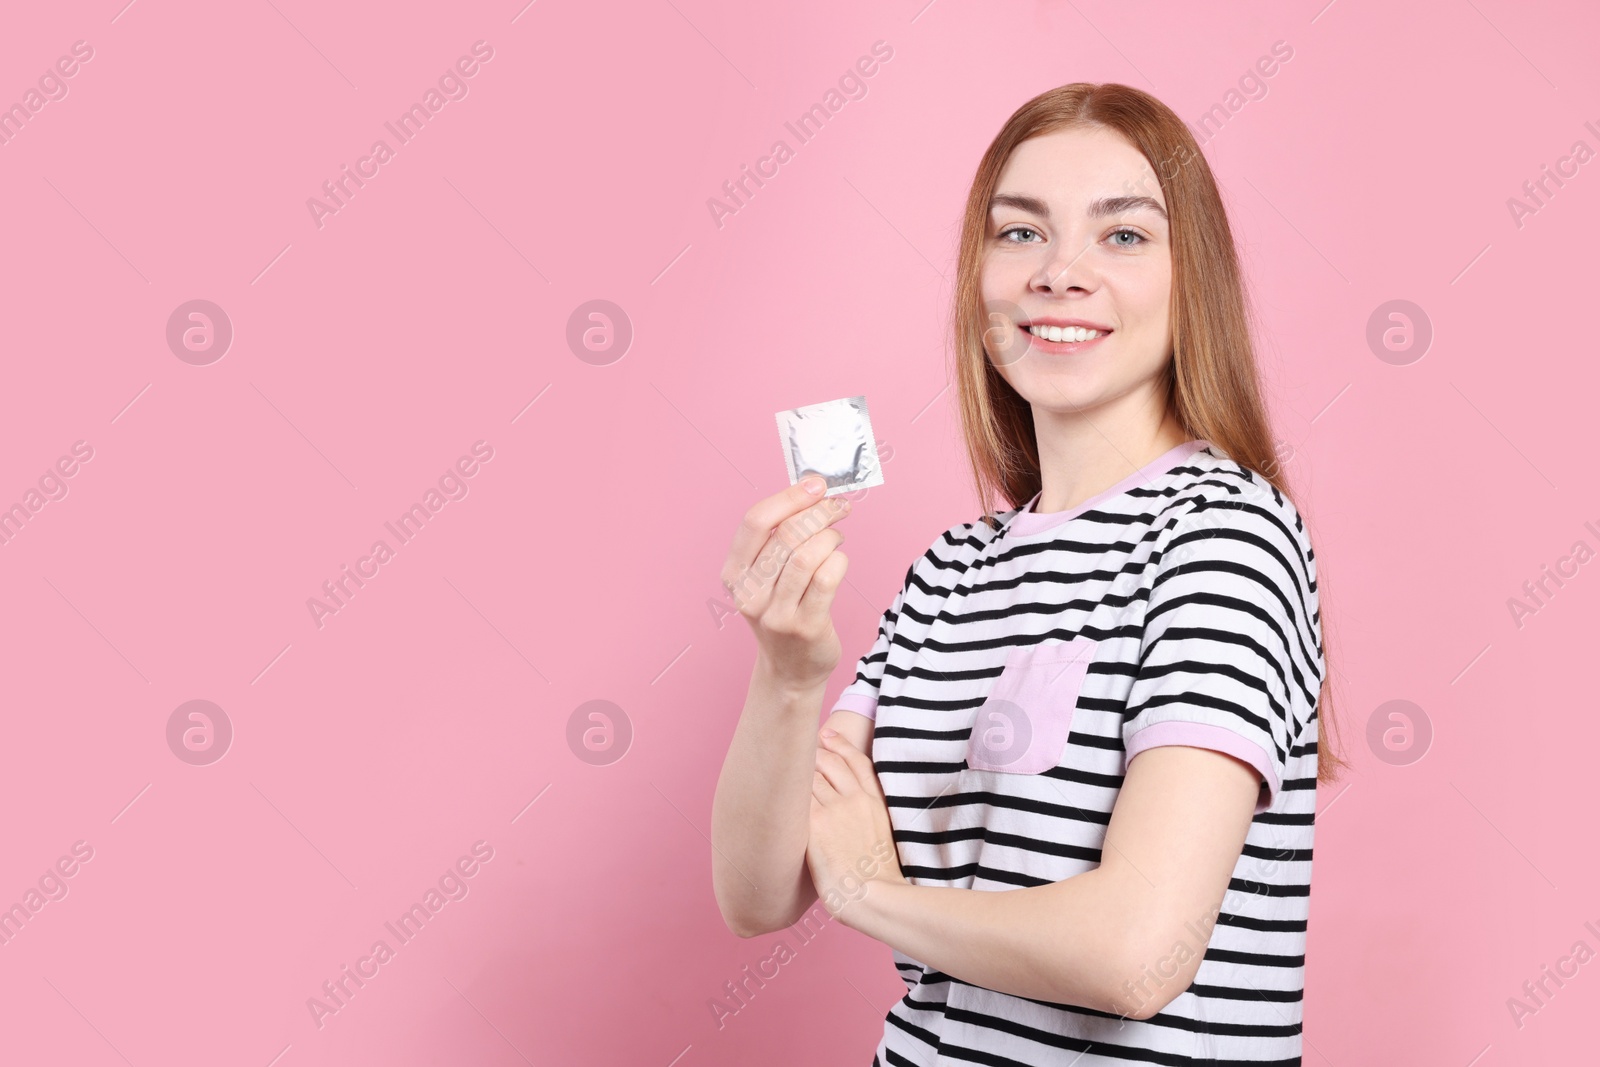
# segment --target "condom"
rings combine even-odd
[[[791,486],[810,473],[823,477],[826,483],[825,496],[832,496],[883,484],[883,477],[865,397],[859,396],[794,408],[775,413]]]

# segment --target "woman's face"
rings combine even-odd
[[[1104,128],[1079,128],[1039,135],[1018,145],[1002,171],[991,206],[981,287],[987,313],[984,344],[1002,377],[1035,408],[1065,415],[1084,414],[1134,392],[1154,393],[1171,352],[1169,309],[1172,262],[1165,201],[1157,178],[1143,155],[1117,132]],[[1083,341],[1051,341],[1024,328],[1078,321],[1099,328],[1101,336]]]

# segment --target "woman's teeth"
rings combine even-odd
[[[1101,331],[1077,327],[1064,327],[1031,325],[1023,327],[1033,335],[1055,342],[1077,342],[1094,339],[1101,336]]]

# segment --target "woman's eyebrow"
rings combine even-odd
[[[1156,212],[1164,220],[1170,221],[1166,211],[1159,202],[1148,196],[1121,196],[1096,199],[1089,204],[1090,217],[1101,217],[1131,212],[1142,209]],[[1020,194],[997,194],[990,200],[990,210],[1002,206],[1009,206],[1031,213],[1048,220],[1051,216],[1048,207],[1042,199]]]

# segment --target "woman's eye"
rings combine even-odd
[[[1132,229],[1123,228],[1113,231],[1108,237],[1115,246],[1126,248],[1132,248],[1149,240],[1142,234]],[[998,236],[1001,240],[1011,239],[1010,243],[1035,243],[1031,238],[1041,237],[1038,231],[1029,226],[1014,226],[1000,232]],[[1133,240],[1119,240],[1119,238],[1133,238]],[[1018,235],[1031,235],[1028,237],[1016,236]]]

